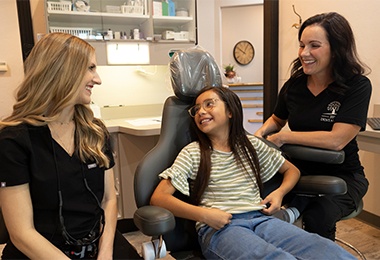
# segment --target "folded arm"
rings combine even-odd
[[[342,123],[335,123],[331,131],[285,131],[277,132],[282,128],[281,125],[285,125],[286,121],[278,118],[273,114],[255,134],[256,136],[266,137],[270,141],[280,147],[285,144],[295,144],[309,146],[338,151],[343,149],[360,131],[360,126],[352,124]]]

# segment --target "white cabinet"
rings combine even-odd
[[[70,7],[70,3],[66,1],[51,0],[46,2],[47,32],[65,32],[70,33],[85,39],[97,48],[98,65],[107,65],[105,41],[126,42],[148,42],[150,47],[150,64],[167,64],[169,58],[168,54],[170,49],[182,49],[190,47],[197,43],[196,17],[196,0],[172,0],[174,4],[179,16],[164,16],[154,13],[153,6],[156,6],[156,2],[162,3],[161,1],[151,0],[89,0],[89,12],[77,11]],[[126,2],[141,3],[142,6],[134,11],[128,9],[126,13],[121,13],[122,7]],[[112,30],[113,34],[112,39],[101,37],[106,34],[108,30]],[[134,29],[138,29],[140,39],[134,39]],[[167,39],[166,35],[175,36]]]

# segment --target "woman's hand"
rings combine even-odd
[[[281,135],[284,132],[280,132],[278,133],[277,133],[267,136],[266,139],[274,144],[278,147],[281,147],[284,143],[282,142]]]

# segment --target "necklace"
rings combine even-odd
[[[52,132],[52,136],[61,146],[70,156],[73,154],[74,147],[74,139],[75,125],[70,123],[74,122],[72,120],[66,123],[58,122],[53,122],[59,124],[50,124],[49,127]],[[67,129],[70,128],[72,129]],[[59,129],[60,131],[57,130]]]
[[[73,119],[70,120],[66,122],[55,121],[51,123],[53,124],[58,124],[62,126],[63,125],[69,125],[72,121],[73,123]]]

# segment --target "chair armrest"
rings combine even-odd
[[[298,195],[311,196],[336,195],[344,195],[347,191],[347,186],[345,181],[339,177],[323,175],[311,175],[309,176],[301,176],[298,182],[292,191]]]
[[[142,233],[148,236],[158,236],[166,233],[174,229],[175,225],[175,219],[173,214],[168,210],[160,207],[154,206],[144,206],[139,208],[135,211],[133,219],[135,224]]]
[[[345,154],[343,150],[339,151],[329,150],[324,149],[306,146],[290,144],[284,144],[281,148],[284,154],[289,157],[290,160],[295,159],[310,161],[315,162],[320,162],[330,164],[342,164],[345,158]]]

